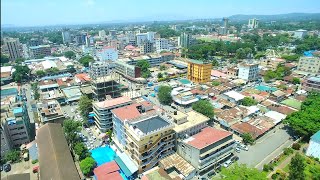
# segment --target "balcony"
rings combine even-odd
[[[233,146],[228,146],[230,147],[224,148],[224,149],[213,154],[212,154],[206,158],[205,158],[201,160],[199,160],[199,166],[202,166],[213,161],[214,160],[218,160],[221,155],[223,155],[229,151],[232,151],[234,149]]]
[[[158,162],[159,161],[161,157],[158,158],[159,153],[162,157],[161,153],[166,150],[175,146],[174,145],[173,143],[169,145],[168,145],[163,148],[158,152],[157,151],[157,155],[153,156],[151,159],[146,161],[147,162],[142,163],[141,167],[142,166],[144,166],[149,164],[155,159],[153,158],[157,158],[158,161],[155,162]],[[162,158],[166,156],[164,154],[164,156]]]

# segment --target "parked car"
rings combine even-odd
[[[239,147],[243,150],[248,151],[248,147],[246,145],[242,145]]]
[[[9,172],[11,169],[11,165],[9,164],[5,164],[3,167],[3,168],[5,172]]]
[[[1,164],[0,169],[1,173],[3,170],[3,166]]]
[[[240,153],[240,148],[238,147],[236,147],[235,150],[237,153]]]
[[[228,167],[232,164],[232,161],[230,159],[226,161],[223,165],[223,166],[227,168]]]

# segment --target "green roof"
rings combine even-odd
[[[311,135],[311,139],[314,141],[316,141],[320,142],[320,130],[312,136]]]
[[[295,99],[287,99],[283,101],[280,103],[294,108],[300,110],[301,106],[302,103],[299,101]]]
[[[198,64],[210,64],[210,62],[205,60],[201,61],[203,60],[195,60],[191,59],[189,60],[191,63]]]

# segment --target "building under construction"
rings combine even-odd
[[[90,64],[90,76],[92,80],[91,86],[92,86],[93,95],[93,99],[96,101],[101,101],[105,100],[107,95],[109,95],[113,98],[121,96],[120,95],[120,76],[116,73],[113,70],[114,65],[108,62],[96,62]]]

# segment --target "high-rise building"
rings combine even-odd
[[[105,30],[101,30],[100,32],[99,30],[99,35],[100,39],[104,39],[106,37],[106,33]]]
[[[30,47],[31,46],[38,46],[42,44],[42,40],[41,42],[40,38],[31,38],[28,43]]]
[[[248,29],[254,29],[258,28],[259,20],[254,18],[255,19],[249,19],[248,25]]]
[[[115,30],[111,30],[110,29],[109,34],[111,37],[115,37],[117,33],[117,31]]]
[[[259,70],[258,66],[260,66],[256,63],[242,63],[238,65],[239,70],[238,75],[239,78],[247,81],[252,81],[257,79],[259,75]]]
[[[63,41],[64,44],[71,43],[71,35],[69,30],[66,29],[62,31],[62,35]]]
[[[313,77],[310,77],[303,81],[303,84],[302,82],[304,89],[306,89],[308,91],[319,91],[320,93],[320,76],[316,77],[317,76]]]
[[[29,47],[30,56],[34,58],[40,57],[43,56],[50,56],[51,54],[51,46],[49,45],[38,45],[40,46],[35,46]]]
[[[187,33],[186,34],[185,32],[181,34],[179,38],[178,46],[185,48],[188,48],[191,44],[191,34]]]
[[[300,57],[298,66],[298,70],[300,71],[307,72],[312,74],[316,74],[320,73],[320,58],[318,57],[311,56],[313,57],[303,56],[305,57]]]
[[[300,30],[296,30],[294,33],[294,37],[297,38],[301,39],[305,36],[306,36],[308,31],[307,30],[299,29]]]
[[[4,43],[6,51],[9,56],[10,61],[11,60],[14,60],[18,58],[19,58],[23,57],[21,55],[19,39],[17,38],[6,38],[5,40],[4,38]]]
[[[169,49],[169,41],[167,39],[163,38],[159,38],[158,40],[157,38],[155,42],[156,46],[156,50],[159,54],[161,51],[168,51]]]
[[[110,60],[114,61],[118,59],[118,51],[113,47],[103,47],[102,49],[98,50],[97,55],[97,56],[99,59],[99,60],[103,61]]]
[[[193,60],[189,60],[188,63],[188,79],[192,81],[193,82],[200,83],[204,83],[210,81],[211,75],[212,63],[205,61]]]
[[[154,43],[151,42],[147,40],[148,41],[143,42],[140,46],[140,52],[141,54],[145,54],[154,52]]]

